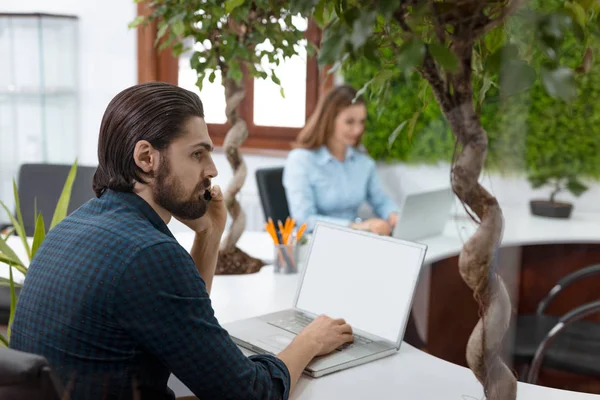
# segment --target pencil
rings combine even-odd
[[[299,229],[296,237],[296,241],[299,241],[301,238],[307,226],[307,224],[305,223],[301,225]]]

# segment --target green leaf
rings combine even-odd
[[[397,67],[403,72],[407,74],[411,72],[416,66],[420,66],[422,64],[425,54],[426,49],[424,43],[420,39],[416,38],[412,38],[412,39],[403,44],[400,50],[400,53],[397,58]]]
[[[137,16],[133,21],[128,24],[128,28],[135,28],[139,26],[140,24],[144,22],[144,16]]]
[[[353,26],[352,33],[350,39],[354,50],[361,48],[366,42],[369,37],[373,32],[377,16],[376,12],[369,12],[367,13],[363,13],[354,21]]]
[[[77,159],[72,166],[70,170],[64,185],[56,207],[54,213],[51,223],[50,230],[66,217],[70,200],[72,188],[76,176],[77,170]]]
[[[421,79],[419,84],[418,97],[421,102],[425,105],[428,103],[429,99],[428,95],[430,91],[428,90],[431,88],[429,84],[425,79]]]
[[[14,263],[12,258],[8,257],[4,254],[0,254],[0,263],[3,263],[11,265],[25,276],[27,273],[27,269],[25,266],[15,263]]]
[[[41,213],[37,216],[35,228],[33,241],[32,246],[32,260],[35,255],[39,247],[45,238],[45,230],[44,221]]]
[[[280,90],[280,95],[283,97],[281,98],[285,98],[285,92],[283,87],[281,87]]]
[[[565,67],[560,67],[552,70],[543,67],[541,71],[542,82],[544,87],[549,95],[555,98],[558,98],[568,102],[577,97],[577,90],[576,83],[573,71],[569,68]]]
[[[562,12],[555,12],[544,17],[539,20],[539,31],[543,43],[547,46],[553,49],[557,49],[564,38],[565,34],[571,30],[573,21],[572,17]]]
[[[26,236],[19,234],[23,228],[19,227],[17,222],[11,214],[9,213],[10,218],[12,223],[20,237],[24,247],[26,250],[28,257],[30,257],[30,250],[28,241]],[[12,252],[12,250],[6,245],[8,248],[8,250],[4,250],[0,248],[0,261],[3,254],[1,253],[10,254],[5,251]],[[20,262],[16,256],[13,251],[14,257],[8,256],[15,262]],[[0,200],[0,205],[8,212],[7,207]],[[5,242],[0,239],[0,246]]]
[[[446,47],[436,43],[430,43],[429,46],[429,50],[431,54],[438,64],[444,69],[449,72],[454,73],[458,71],[458,60],[456,56]]]
[[[168,23],[165,21],[161,21],[159,30],[158,30],[156,39],[155,40],[155,45],[159,42],[161,38],[165,35],[169,27]]]
[[[18,256],[12,249],[5,241],[5,240],[0,238],[0,262],[19,264],[17,265],[24,265],[22,261],[20,260]]]
[[[413,115],[409,123],[407,135],[408,139],[411,140],[413,135],[416,124],[421,114],[421,111],[416,111]]]
[[[401,122],[394,130],[388,139],[388,149],[391,149],[393,144],[401,132],[408,122],[406,119],[405,121]]]
[[[10,279],[2,277],[0,277],[0,286],[9,287],[10,285]],[[22,288],[23,285],[15,282],[15,284],[14,282],[15,288]]]
[[[584,30],[586,26],[587,18],[586,12],[582,6],[582,5],[575,2],[566,4],[567,10],[571,12],[569,13],[575,23],[576,22]]]
[[[513,60],[507,63],[503,67],[500,74],[500,85],[501,93],[505,96],[511,96],[520,93],[529,89],[533,86],[536,78],[536,74],[532,67],[522,61]]]
[[[482,86],[479,92],[479,97],[478,101],[479,105],[482,105],[485,99],[485,97],[488,91],[491,87],[492,85],[492,81],[490,77],[486,75],[483,77],[483,81]]]
[[[279,78],[276,76],[275,71],[271,71],[271,80],[277,85],[281,86],[281,82]]]
[[[487,59],[485,63],[485,67],[488,72],[492,74],[499,73],[503,64],[508,63],[517,59],[519,55],[519,51],[518,47],[514,44],[507,44],[496,51],[490,56]]]
[[[506,29],[504,24],[500,24],[490,31],[484,38],[485,44],[489,52],[493,54],[505,44],[506,38]]]
[[[204,80],[205,75],[203,74],[199,74],[196,82],[196,86],[197,86],[200,92],[202,91]]]
[[[321,66],[324,65],[331,64],[340,59],[346,42],[346,37],[343,31],[338,31],[330,27],[324,31],[323,38],[318,56],[318,62]]]
[[[381,87],[381,85],[395,76],[396,72],[392,70],[386,69],[382,69],[373,79],[373,80],[372,84],[377,88]]]
[[[232,79],[237,83],[239,84],[243,78],[243,74],[239,65],[240,64],[232,63],[227,73],[228,77]]]
[[[590,10],[595,9],[598,5],[598,4],[597,0],[575,0],[575,2],[579,5],[585,10]]]
[[[320,0],[314,9],[312,16],[316,23],[321,27],[325,25],[325,0]]]
[[[26,237],[26,233],[23,220],[20,203],[20,200],[17,187],[15,179],[13,182],[13,191],[15,203],[15,207],[17,216],[18,224],[15,224],[11,214],[10,216],[12,220],[18,235],[19,235],[30,260],[31,258],[31,251]]]
[[[392,13],[397,10],[401,3],[400,1],[396,0],[382,0],[378,2],[379,4],[379,10],[382,15],[387,18],[387,17],[391,16]]]
[[[178,37],[183,35],[185,30],[185,25],[183,21],[181,20],[176,20],[173,24],[172,29],[173,33]]]
[[[13,275],[12,266],[9,265],[10,292],[10,299],[11,299],[7,333],[7,337],[10,341],[12,323],[13,323],[17,302]]]
[[[569,179],[566,185],[566,189],[570,192],[575,196],[577,197],[581,196],[584,192],[588,190],[588,187],[575,178],[570,178],[572,179]]]
[[[536,189],[548,184],[548,177],[539,175],[530,175],[529,177],[528,175],[528,180],[533,188]]]
[[[374,79],[371,79],[365,83],[357,92],[353,100],[353,102],[358,98],[364,95],[365,92],[372,83]]]
[[[230,13],[236,8],[244,4],[245,0],[226,0],[225,3],[225,12],[229,14]]]
[[[570,17],[575,24],[572,24],[572,32],[574,33],[575,37],[582,41],[585,39],[585,32],[587,29],[587,16],[585,11],[582,6],[576,3],[567,3],[563,12]]]

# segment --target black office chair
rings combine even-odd
[[[600,312],[600,301],[594,301],[580,306],[559,317],[545,314],[547,307],[562,291],[566,287],[581,279],[600,274],[600,264],[590,266],[574,272],[559,280],[539,304],[535,315],[524,315],[518,317],[514,358],[515,363],[522,364],[527,364],[527,368],[522,372],[526,382],[536,384],[541,366],[593,377],[600,377],[600,324],[582,320],[587,316]]]
[[[71,165],[51,164],[24,164],[20,166],[18,181],[18,191],[25,230],[27,236],[33,236],[35,229],[35,220],[34,211],[36,207],[38,212],[42,213],[46,229],[49,229],[56,206],[71,167]],[[75,180],[73,184],[68,211],[68,215],[95,196],[92,187],[92,182],[96,167],[78,166]]]
[[[9,286],[4,286],[0,286],[0,325],[8,325],[8,323],[10,312],[10,306],[11,302],[10,297],[10,290]],[[19,295],[21,288],[16,286],[15,291],[17,296]]]
[[[5,400],[60,400],[64,390],[59,378],[45,358],[41,356],[27,353],[7,348],[0,348],[0,399]]]
[[[275,222],[279,220],[285,221],[290,214],[285,190],[282,183],[283,169],[282,167],[259,169],[256,172],[256,179],[262,207],[266,221],[270,216]]]

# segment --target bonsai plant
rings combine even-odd
[[[133,27],[151,20],[158,20],[158,39],[165,39],[160,48],[171,47],[176,57],[184,52],[183,39],[190,38],[202,48],[195,47],[190,61],[192,69],[198,73],[197,86],[201,89],[206,75],[212,83],[219,72],[225,91],[227,121],[230,127],[223,142],[226,157],[234,172],[233,178],[224,192],[225,203],[231,219],[231,226],[223,239],[216,269],[216,274],[251,273],[256,272],[262,267],[263,263],[241,251],[236,245],[245,228],[245,214],[236,197],[243,186],[247,172],[240,148],[248,136],[247,123],[237,109],[245,96],[244,76],[270,79],[280,86],[280,81],[271,66],[279,64],[283,57],[289,57],[298,53],[300,42],[305,36],[292,22],[292,14],[286,7],[288,2],[281,0],[195,0],[184,2],[177,2],[165,0],[149,1],[152,12],[147,18],[139,17],[129,26]],[[265,68],[261,62],[265,57],[271,65]],[[266,42],[271,46],[258,46]]]
[[[571,214],[573,206],[571,203],[557,201],[556,196],[561,192],[566,190],[577,197],[581,196],[588,188],[578,180],[576,176],[568,176],[563,170],[548,170],[530,175],[528,179],[533,188],[539,188],[547,185],[552,187],[553,189],[548,200],[530,200],[530,207],[531,213],[535,215],[554,218],[569,218]]]
[[[568,101],[577,96],[573,69],[560,64],[561,44],[565,36],[575,31],[579,40],[586,42],[591,29],[597,31],[594,18],[600,11],[599,3],[562,0],[543,3],[544,7],[523,8],[523,0],[486,1],[482,0],[453,1],[449,0],[431,1],[409,0],[394,2],[346,0],[294,0],[294,9],[312,17],[325,28],[318,60],[323,64],[333,64],[333,70],[360,57],[380,62],[382,66],[358,93],[363,94],[368,85],[376,95],[370,99],[376,103],[390,95],[390,80],[402,76],[411,78],[416,70],[425,82],[419,86],[422,103],[437,102],[456,140],[455,154],[452,160],[450,179],[455,193],[471,216],[480,226],[464,245],[459,258],[459,274],[472,291],[480,309],[480,318],[467,342],[466,357],[468,365],[482,385],[486,396],[491,399],[515,399],[517,385],[513,373],[501,358],[501,346],[511,318],[511,302],[503,280],[490,266],[503,234],[503,214],[496,198],[477,182],[487,157],[488,137],[480,119],[479,108],[492,84],[500,87],[501,100],[530,89],[539,74],[549,94]],[[391,134],[393,140],[410,121],[401,123]],[[544,61],[541,65],[531,65],[533,52]]]
[[[37,212],[37,209],[33,210],[36,222],[33,239],[31,246],[25,232],[17,185],[13,179],[13,186],[16,214],[16,218],[2,201],[0,204],[12,222],[12,229],[4,238],[0,236],[0,264],[8,264],[9,278],[0,277],[0,290],[4,290],[8,287],[11,299],[7,335],[0,334],[0,345],[8,347],[10,338],[10,329],[16,308],[17,302],[17,292],[22,286],[14,281],[13,269],[18,270],[22,275],[27,275],[27,267],[33,258],[45,238],[47,232],[44,223],[42,214]],[[75,161],[70,170],[55,209],[49,230],[65,218],[67,213],[71,195],[72,186],[76,176],[77,168],[77,161]],[[28,263],[23,262],[18,256],[16,252],[8,245],[8,239],[15,231],[21,240],[21,244],[27,255]]]

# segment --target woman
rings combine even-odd
[[[375,162],[366,154],[357,149],[364,131],[367,110],[363,98],[359,97],[354,101],[357,92],[351,87],[344,85],[332,89],[322,100],[304,128],[300,132],[292,150],[288,156],[283,176],[283,183],[285,188],[291,216],[299,223],[307,223],[307,231],[311,231],[318,220],[330,222],[389,236],[398,219],[397,205],[384,193],[376,173]],[[379,217],[362,221],[357,218],[359,208],[366,200]]]

